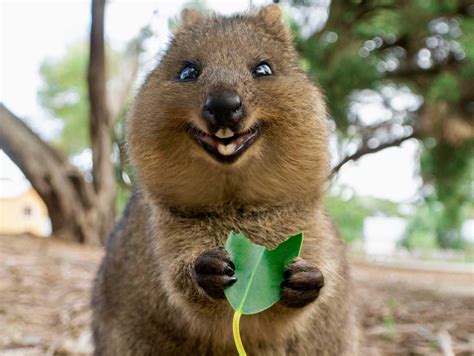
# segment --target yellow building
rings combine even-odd
[[[48,236],[51,232],[51,225],[46,206],[41,198],[31,186],[30,188],[14,196],[0,196],[0,234],[12,234],[29,233],[41,236]]]

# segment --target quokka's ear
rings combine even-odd
[[[290,42],[292,41],[290,33],[287,27],[283,21],[281,8],[276,4],[271,4],[260,9],[256,15],[257,19],[261,21],[270,32],[276,35],[285,42]]]
[[[181,11],[180,21],[180,25],[184,27],[191,27],[197,22],[205,16],[200,12],[196,10],[192,9],[185,9]]]
[[[282,12],[279,6],[275,4],[272,4],[261,8],[257,14],[257,17],[269,25],[277,25],[281,24],[282,20]]]

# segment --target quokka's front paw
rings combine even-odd
[[[290,264],[284,274],[284,279],[281,285],[283,292],[282,301],[286,306],[294,308],[299,308],[303,307],[317,299],[321,289],[324,285],[324,277],[319,269],[305,260],[299,258]]]
[[[227,251],[222,247],[216,247],[207,250],[198,257],[195,262],[194,269],[196,282],[200,288],[202,288],[209,297],[217,299],[225,297],[224,292],[224,288],[236,283],[237,279],[234,275],[235,271],[235,267]]]

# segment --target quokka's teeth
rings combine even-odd
[[[215,136],[222,139],[229,138],[234,136],[234,132],[231,129],[227,128],[220,128],[215,134]]]
[[[234,153],[236,149],[237,146],[235,144],[231,143],[227,145],[220,144],[219,143],[217,147],[218,151],[221,155],[228,156]]]

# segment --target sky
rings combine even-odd
[[[37,101],[37,92],[41,84],[39,69],[41,62],[46,58],[57,58],[62,56],[72,44],[86,40],[88,36],[90,5],[90,1],[66,0],[49,1],[35,0],[0,0],[0,101],[18,116],[23,118],[37,132],[44,138],[49,138],[60,130],[60,125],[43,110]],[[361,158],[358,162],[348,164],[342,168],[333,187],[337,191],[351,191],[357,194],[407,203],[414,201],[421,186],[420,180],[416,173],[416,157],[418,147],[416,141],[407,141],[399,148],[392,148]],[[148,41],[146,55],[148,66],[153,66],[157,61],[157,55],[164,47],[169,37],[168,19],[179,15],[185,1],[181,0],[166,1],[124,0],[109,1],[106,13],[106,40],[114,47],[119,48],[138,33],[144,25],[151,23],[154,34],[153,40]],[[14,195],[28,187],[24,177],[15,165],[0,150],[0,196]],[[208,7],[220,13],[227,14],[248,9],[250,0],[239,0],[213,1],[207,0]],[[252,0],[252,4],[256,6],[272,2],[267,0]],[[142,72],[143,76],[149,68],[144,68]]]

